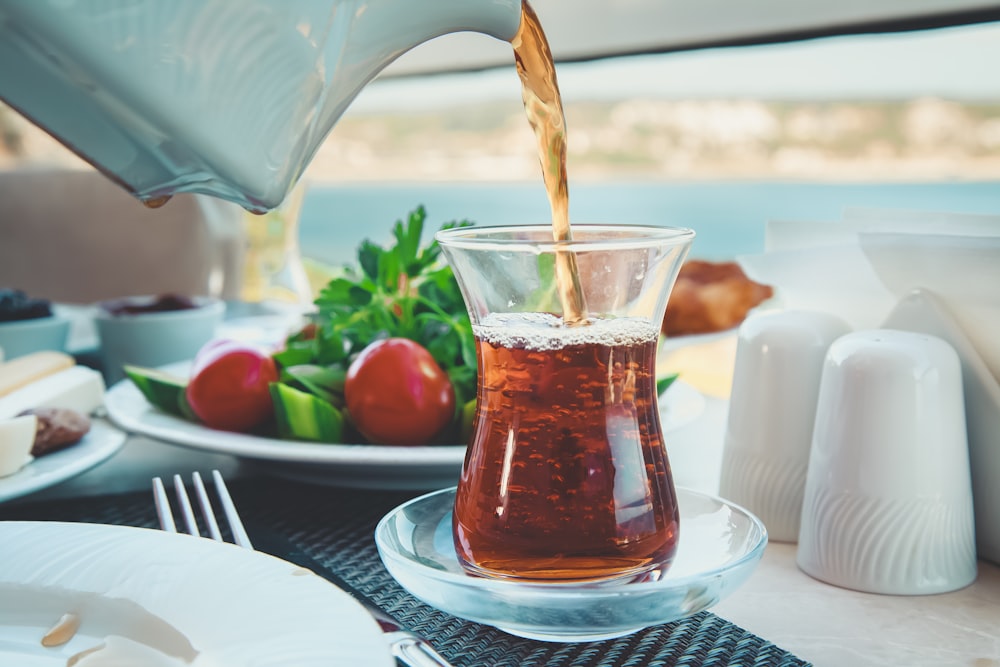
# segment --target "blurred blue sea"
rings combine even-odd
[[[1000,182],[878,183],[859,184],[770,182],[627,183],[594,183],[570,184],[571,223],[601,222],[645,224],[692,227],[698,233],[690,256],[718,260],[763,251],[765,222],[772,219],[838,221],[846,208],[878,208],[960,212],[1000,215]],[[444,222],[464,218],[482,225],[545,223],[549,221],[548,203],[540,180],[536,183],[472,184],[355,184],[340,186],[312,186],[307,192],[300,219],[300,238],[303,255],[336,265],[353,262],[358,244],[365,238],[389,243],[391,224],[422,203],[429,216],[424,241]]]

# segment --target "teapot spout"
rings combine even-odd
[[[522,0],[435,0],[430,3],[423,3],[406,12],[414,15],[405,18],[410,24],[410,30],[423,32],[424,36],[420,42],[448,33],[467,31],[483,33],[504,41],[512,41],[520,25],[522,13]],[[392,6],[392,18],[395,29],[399,30],[400,17],[398,6]],[[413,7],[412,0],[404,0],[407,7]]]
[[[359,0],[353,3],[357,7],[350,30],[338,54],[339,59],[332,71],[335,77],[330,92],[339,104],[335,110],[337,117],[368,82],[404,53],[437,37],[456,32],[477,32],[510,42],[515,36],[520,26],[522,11],[522,0],[432,0],[416,3],[411,0]]]
[[[366,85],[394,61],[405,53],[437,37],[457,32],[476,32],[509,42],[513,40],[520,27],[522,15],[522,0],[428,0],[418,3],[411,0],[355,0],[353,20],[339,50],[333,54],[327,46],[327,73],[332,73],[309,144],[317,149],[350,104]],[[330,63],[333,56],[337,62]]]

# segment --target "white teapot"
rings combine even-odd
[[[378,72],[408,49],[449,32],[477,31],[510,41],[520,25],[521,0],[0,0],[0,97],[152,207],[181,191],[211,194],[259,211],[273,208],[283,200],[349,103]]]

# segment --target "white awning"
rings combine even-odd
[[[830,35],[922,29],[1000,20],[1000,2],[991,0],[532,0],[557,61],[588,60],[615,56],[767,42],[789,41]],[[401,75],[496,67],[512,62],[510,46],[487,37],[465,33],[441,37],[412,50],[389,68],[385,75]]]

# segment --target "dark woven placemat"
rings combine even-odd
[[[647,667],[796,666],[808,664],[773,644],[706,611],[680,621],[653,627],[623,638],[598,642],[563,644],[540,642],[511,636],[496,629],[462,620],[424,605],[404,591],[382,566],[372,537],[376,523],[388,511],[414,494],[335,489],[268,478],[234,481],[230,485],[234,499],[244,515],[253,514],[263,524],[284,535],[408,627],[429,638],[438,650],[458,667]],[[158,526],[150,492],[0,506],[0,520],[54,520],[152,527]]]

